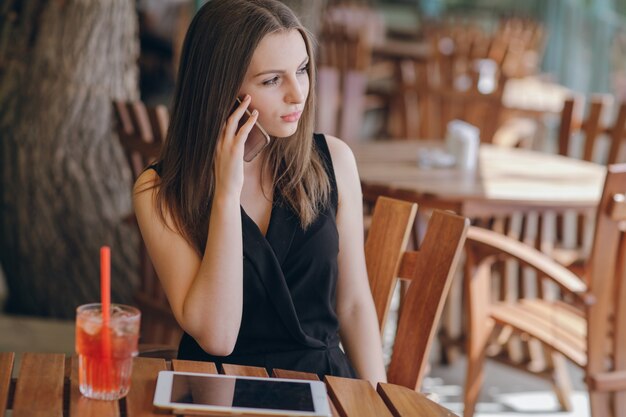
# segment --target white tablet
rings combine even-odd
[[[331,416],[325,384],[320,381],[296,380],[291,379],[247,377],[168,371],[160,371],[158,377],[153,404],[157,407],[187,414],[205,414],[229,416],[235,415],[290,416],[312,416],[327,417]]]

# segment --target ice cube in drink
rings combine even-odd
[[[137,353],[137,347],[139,334],[140,312],[134,307],[112,304],[111,309],[111,315],[108,330],[103,326],[101,306],[99,303],[81,305],[77,310],[76,325],[76,350],[79,361],[79,385],[80,391],[84,396],[95,399],[108,400],[114,400],[124,397],[130,389],[130,380],[132,368],[132,359]]]

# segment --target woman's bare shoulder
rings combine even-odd
[[[133,194],[136,196],[150,190],[154,191],[158,188],[159,180],[159,176],[154,169],[146,169],[137,179],[134,184],[133,190]]]
[[[346,166],[354,167],[354,156],[349,146],[342,140],[336,137],[329,135],[325,135],[325,136],[335,169],[340,169]]]

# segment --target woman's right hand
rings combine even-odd
[[[216,188],[215,192],[216,196],[227,196],[240,198],[241,191],[243,186],[244,174],[243,166],[244,146],[246,140],[258,117],[258,111],[254,110],[246,122],[239,129],[239,123],[250,103],[251,97],[247,95],[229,117],[222,128],[216,149],[216,153],[214,161],[214,173],[216,177]]]

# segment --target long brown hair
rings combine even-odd
[[[216,146],[221,128],[229,116],[256,47],[266,35],[287,30],[298,30],[304,39],[309,57],[308,74],[310,81],[309,92],[297,131],[289,139],[273,140],[265,151],[262,172],[269,172],[283,200],[298,214],[301,225],[305,228],[313,222],[321,209],[329,203],[330,185],[320,154],[314,149],[312,139],[315,102],[314,92],[315,72],[314,58],[309,35],[289,8],[276,0],[211,0],[199,10],[190,25],[184,41],[173,103],[171,120],[161,157],[161,174],[156,195],[157,209],[163,221],[167,210],[174,222],[174,226],[201,253],[206,245],[211,204],[215,189],[215,176],[213,170]]]

